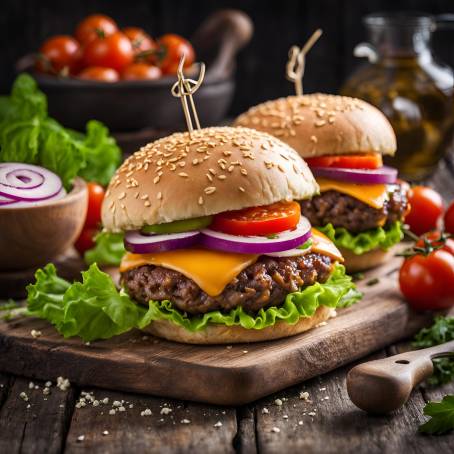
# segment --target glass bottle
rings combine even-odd
[[[368,57],[369,62],[357,70],[345,83],[341,90],[342,94],[363,99],[378,107],[389,119],[396,133],[398,147],[394,158],[384,159],[391,165],[398,168],[402,177],[413,181],[424,179],[432,173],[450,145],[454,128],[453,92],[454,78],[450,68],[435,61],[430,46],[431,35],[437,24],[431,16],[402,14],[372,14],[364,18],[370,42],[358,45],[355,49],[355,55]]]

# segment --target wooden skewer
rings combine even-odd
[[[415,386],[430,376],[433,372],[433,366],[432,359],[447,356],[454,356],[454,340],[440,345],[420,350],[407,352],[390,357],[361,364],[351,369],[347,376],[347,390],[350,398],[355,405],[366,412],[378,414],[385,414],[396,410],[405,404]]]

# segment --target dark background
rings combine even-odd
[[[168,32],[174,32],[190,37],[200,22],[208,15],[219,8],[237,8],[246,12],[254,21],[255,33],[251,43],[238,56],[237,89],[230,113],[234,115],[259,102],[292,93],[292,86],[284,78],[284,69],[289,47],[293,44],[302,44],[317,27],[321,27],[325,33],[306,59],[305,92],[321,91],[336,92],[346,77],[359,62],[352,54],[353,47],[365,38],[365,30],[360,19],[367,13],[381,11],[419,11],[435,14],[454,12],[454,0],[397,0],[390,1],[330,0],[317,0],[307,1],[287,0],[269,1],[259,0],[229,1],[197,0],[185,1],[163,0],[104,0],[82,1],[42,0],[3,0],[0,22],[0,52],[1,58],[0,93],[8,92],[14,76],[14,64],[18,57],[38,48],[43,39],[51,35],[73,32],[76,23],[89,13],[101,12],[112,16],[121,26],[134,25],[142,27],[155,36]],[[438,31],[434,37],[434,49],[439,58],[454,66],[454,31]]]

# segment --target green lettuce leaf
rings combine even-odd
[[[88,270],[82,273],[82,282],[70,283],[56,276],[56,270],[54,264],[50,264],[36,272],[36,282],[27,286],[28,297],[27,306],[29,315],[45,319],[52,323],[58,331],[65,337],[79,336],[85,341],[90,341],[96,339],[106,339],[125,332],[139,325],[139,321],[145,316],[146,309],[134,303],[124,291],[118,292],[112,280],[109,275],[99,270],[96,264],[91,265]]]
[[[432,435],[440,435],[448,432],[454,430],[454,395],[445,395],[441,402],[428,402],[423,409],[424,414],[432,418],[419,427],[419,432]]]
[[[203,330],[210,322],[229,326],[238,325],[248,329],[262,329],[280,322],[294,324],[302,317],[311,317],[321,304],[332,308],[348,306],[358,301],[361,297],[350,277],[345,274],[345,268],[338,264],[327,282],[323,284],[317,283],[300,291],[289,294],[282,306],[262,309],[255,315],[247,314],[240,306],[226,314],[214,310],[201,316],[190,316],[174,308],[169,301],[150,301],[148,310],[145,306],[137,305],[123,290],[118,291],[109,275],[100,271],[96,264],[92,264],[88,270],[82,273],[83,281],[71,284],[57,276],[55,266],[50,264],[36,272],[36,282],[27,287],[28,296],[27,301],[29,315],[45,319],[52,323],[64,337],[79,336],[85,341],[109,338],[135,328],[143,328],[155,320],[169,320],[191,331]]]
[[[109,136],[107,128],[97,121],[88,121],[86,134],[80,134],[65,128],[52,118],[48,117],[46,96],[38,88],[34,79],[29,74],[20,74],[13,85],[11,96],[0,98],[0,162],[21,162],[40,165],[47,168],[60,176],[66,189],[70,189],[74,176],[80,176],[89,181],[95,181],[106,186],[121,160],[121,153],[113,138]]]
[[[379,227],[356,234],[352,234],[346,229],[342,227],[335,227],[330,223],[317,229],[326,235],[330,240],[334,242],[337,247],[342,247],[351,251],[356,255],[360,255],[374,249],[379,248],[383,250],[387,250],[402,240],[403,234],[400,222],[396,221],[388,228]]]
[[[85,262],[89,265],[96,262],[99,266],[119,266],[122,258],[125,253],[124,243],[123,241],[124,237],[123,233],[115,233],[101,232],[95,236],[95,246],[85,252],[84,257]]]

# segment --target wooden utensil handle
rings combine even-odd
[[[405,403],[414,387],[433,373],[433,367],[432,358],[454,355],[454,341],[429,348],[402,353],[394,356],[361,364],[353,368],[347,376],[347,391],[353,403],[363,410],[372,413],[387,413],[397,409]]]
[[[198,51],[206,52],[218,45],[218,52],[207,69],[206,77],[230,76],[234,66],[234,61],[236,53],[250,41],[253,33],[253,24],[248,15],[241,11],[232,9],[225,9],[217,12],[207,18],[202,24],[192,37],[191,41]]]

